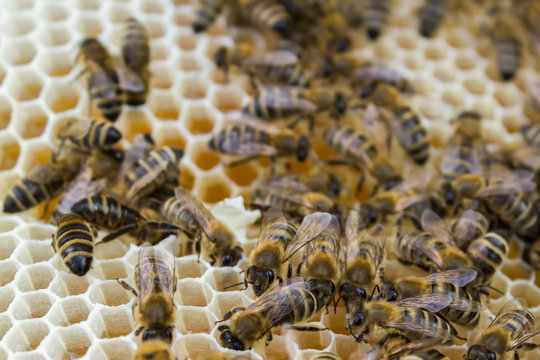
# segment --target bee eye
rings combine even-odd
[[[221,265],[224,266],[230,266],[233,260],[231,255],[227,254],[223,256],[221,260]]]

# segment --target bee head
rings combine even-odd
[[[226,67],[226,62],[228,49],[225,47],[220,47],[214,56],[214,60],[216,64],[217,67],[221,69]]]
[[[497,355],[492,351],[480,345],[473,345],[473,346],[469,348],[467,355],[467,360],[497,360]]]
[[[154,340],[159,340],[168,344],[172,344],[172,335],[171,328],[169,327],[162,327],[160,328],[149,328],[144,331],[142,335],[142,341],[144,342],[146,341],[156,339]]]
[[[330,174],[330,189],[331,193],[335,196],[339,196],[341,189],[341,183],[340,179],[336,176],[332,174]]]
[[[246,274],[248,282],[253,282],[252,287],[254,292],[257,296],[261,296],[269,287],[273,283],[274,279],[274,275],[273,271],[269,269],[265,269],[257,266],[250,266],[247,270]]]
[[[317,303],[319,307],[328,304],[332,298],[334,293],[335,289],[334,283],[330,280],[314,279],[308,280],[309,289],[313,295],[317,298]]]
[[[365,224],[369,226],[378,222],[379,222],[379,215],[375,208],[372,206],[366,203],[362,203],[360,206],[360,211],[359,211],[362,216]]]
[[[362,288],[354,286],[348,283],[345,283],[340,286],[339,291],[340,296],[346,300],[344,301],[348,301],[348,299],[358,299],[365,300],[367,296],[365,290]]]
[[[331,76],[335,69],[332,59],[329,57],[325,57],[324,60],[322,67],[322,76],[325,77]]]
[[[243,343],[239,340],[233,336],[228,325],[223,325],[219,327],[218,326],[218,331],[221,331],[220,340],[222,346],[229,349],[242,351],[246,349]]]
[[[301,136],[299,139],[297,150],[297,159],[300,163],[301,162],[305,161],[308,156],[310,147],[310,143],[308,138],[305,136]]]
[[[234,246],[230,251],[226,253],[221,257],[220,266],[235,266],[242,257],[243,251],[241,247],[239,246]]]

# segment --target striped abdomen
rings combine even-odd
[[[420,34],[425,37],[429,37],[434,34],[441,24],[443,20],[444,14],[446,12],[448,0],[425,0],[424,6],[420,10]]]
[[[264,119],[277,119],[301,113],[305,111],[301,101],[305,101],[300,96],[299,92],[292,89],[282,88],[278,86],[269,86],[271,87],[261,88],[257,96],[252,98],[243,110],[245,113]],[[285,99],[286,103],[281,102],[281,99]]]
[[[452,227],[452,236],[457,246],[464,250],[468,247],[471,241],[478,238],[487,232],[489,225],[489,221],[482,213],[475,210],[471,210],[460,215]]]
[[[475,307],[479,299],[473,296],[462,288],[460,288],[450,283],[444,282],[432,282],[432,293],[449,294],[455,301],[466,300],[469,304],[469,309],[467,310],[456,309],[452,308],[452,303],[446,308],[440,311],[440,314],[446,319],[454,322],[458,324],[470,327],[474,327],[478,324],[480,313]]]
[[[69,140],[83,150],[90,150],[95,149],[108,150],[122,138],[122,133],[108,121],[100,119],[91,119],[89,129],[84,135],[77,137],[70,137]]]
[[[95,101],[98,108],[103,116],[110,121],[116,121],[122,111],[123,101],[123,93],[119,83],[119,79],[115,69],[113,68],[101,68],[103,69],[91,72],[90,76],[88,80],[88,85],[91,99]]]
[[[80,216],[75,214],[64,214],[57,220],[58,227],[54,235],[53,241],[53,245],[55,249],[60,255],[64,263],[71,272],[78,276],[84,276],[89,270],[91,266],[93,258],[94,240],[92,229],[88,226]]]
[[[297,201],[292,201],[293,197],[298,197],[298,192],[293,192],[287,189],[278,189],[270,187],[258,187],[252,198],[251,203],[257,206],[257,207],[266,208],[274,206],[293,216],[298,216],[303,217],[315,211],[307,206],[301,204]]]
[[[351,160],[360,166],[365,165],[364,156],[372,159],[377,155],[377,150],[375,146],[364,134],[349,127],[343,126],[333,126],[325,130],[324,134],[324,138],[327,144],[336,152],[345,158],[345,160]]]
[[[190,204],[184,200],[179,200],[175,197],[168,198],[168,200],[164,202],[161,208],[161,214],[166,221],[177,226],[181,227],[184,231],[189,233],[193,238],[201,229],[199,224],[194,217],[192,213],[188,208]]]
[[[432,261],[423,253],[419,250],[430,246],[429,245],[436,239],[431,234],[424,232],[423,233],[417,232],[412,232],[397,238],[397,250],[400,260],[404,261],[408,263],[412,263],[424,268],[432,268],[434,265]]]
[[[271,145],[272,140],[269,134],[264,131],[248,125],[242,124],[244,125],[235,125],[223,129],[209,141],[209,147],[215,151],[226,154],[236,154],[240,155],[245,154],[245,148],[252,144],[262,144]]]
[[[533,206],[532,202],[525,198],[525,193],[515,193],[509,195],[491,196],[487,198],[487,204],[490,209],[497,214],[504,223],[508,225],[520,235],[528,236],[535,235],[534,233],[538,222],[538,218]]]
[[[271,0],[249,0],[247,6],[241,8],[245,15],[253,24],[284,34],[288,32],[291,20],[290,16],[285,7],[278,2]]]
[[[437,334],[441,341],[441,345],[449,345],[453,343],[453,337],[457,334],[455,329],[446,321],[442,318],[434,314],[427,311],[415,308],[402,308],[399,321],[406,324],[415,324],[424,328],[427,333]],[[396,319],[387,319],[391,322],[396,321]]]
[[[381,63],[377,63],[369,62],[362,66],[354,72],[355,78],[360,79],[363,83],[372,84],[384,83],[392,86],[402,92],[413,92],[412,86],[406,78],[402,76],[399,72],[388,66]]]
[[[364,24],[368,37],[372,40],[376,40],[382,32],[383,27],[385,26],[388,20],[389,10],[390,12],[389,5],[390,5],[388,0],[367,0],[364,9],[364,17],[363,15]]]
[[[488,283],[497,270],[502,264],[508,253],[508,245],[506,239],[496,233],[490,232],[480,238],[473,241],[468,248],[466,252],[469,257],[481,273],[482,281],[484,284]]]
[[[144,67],[148,66],[150,59],[150,51],[147,33],[143,25],[133,18],[129,18],[126,22],[122,40],[122,56],[127,67],[137,72]]]
[[[293,308],[291,305],[291,312],[285,316],[283,318],[278,324],[291,323],[289,324],[305,321],[312,317],[317,311],[321,309],[324,304],[318,301],[311,291],[303,288],[294,288],[290,289],[285,286],[281,291],[286,293],[283,297],[283,299],[279,306],[287,306],[287,304],[301,304]]]
[[[421,123],[417,115],[413,113],[409,107],[404,107],[395,113],[395,115],[399,122],[399,127],[397,137],[402,147],[415,163],[419,164],[423,164],[429,159],[429,143],[427,137],[427,132]]]
[[[99,196],[87,197],[74,204],[71,210],[82,217],[86,221],[94,225],[111,229],[118,229],[128,225],[132,225],[138,222],[141,216],[138,213],[122,204],[120,201],[108,196],[98,195]]]
[[[509,338],[514,339],[518,335],[528,330],[532,330],[535,326],[536,320],[533,314],[526,310],[518,309],[514,309],[502,314],[496,318],[490,326],[490,327],[499,327],[503,329],[510,334]],[[478,341],[481,342],[482,338]]]
[[[106,48],[95,38],[86,38],[81,42],[80,47],[80,53],[83,57],[85,62],[90,60],[96,63],[101,66],[106,66],[106,64],[110,62],[110,56]]]
[[[516,36],[503,36],[499,37],[495,37],[496,58],[499,72],[502,79],[506,81],[511,80],[515,75],[520,65],[522,46],[521,42]]]
[[[462,175],[474,173],[477,161],[476,156],[478,149],[474,143],[466,141],[460,141],[455,143],[455,148],[458,148],[457,153],[452,152],[451,156],[447,156],[444,160],[445,166],[443,173],[446,181],[450,182]]]
[[[223,0],[198,0],[193,3],[194,13],[195,18],[191,24],[194,31],[196,33],[204,31],[209,27],[210,27],[217,17],[221,12],[223,7]]]

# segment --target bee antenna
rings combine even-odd
[[[495,288],[490,285],[486,284],[482,284],[475,287],[475,289],[479,289],[486,288],[490,289],[500,294],[500,295],[504,295],[505,294],[501,291]]]
[[[376,290],[377,290],[378,293],[380,293],[379,285],[377,284],[376,284],[373,289],[371,294],[368,298],[368,301],[371,301],[374,295]]]
[[[252,281],[244,281],[239,283],[233,284],[223,288],[223,290],[224,290],[241,285],[246,285],[246,290],[247,288],[247,284],[254,284],[254,282]]]

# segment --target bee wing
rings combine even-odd
[[[463,227],[459,227],[459,231],[453,230],[453,235],[456,237],[460,237],[466,239],[470,239],[474,236],[476,235],[476,226],[467,226]],[[477,213],[473,210],[472,209],[468,209],[462,214],[460,216],[454,223],[455,224],[461,219],[465,218],[470,220],[475,219],[479,218],[478,217]],[[476,220],[472,220],[475,221],[476,223]]]
[[[193,216],[196,221],[201,227],[202,229],[209,238],[212,238],[211,221],[213,219],[213,215],[210,212],[199,200],[194,197],[188,189],[181,187],[177,187],[175,190],[175,195],[178,200],[187,202],[186,208]]]
[[[155,291],[156,285],[163,292],[168,299],[172,302],[176,279],[175,278],[175,264],[173,252],[169,245],[162,245],[152,246],[147,242],[139,249],[138,264],[139,303],[140,307],[149,294]],[[157,284],[155,279],[158,279]]]
[[[298,62],[298,57],[294,54],[290,52],[278,50],[274,51],[265,53],[251,56],[241,62],[241,66],[277,66],[275,67],[283,66],[292,65]]]
[[[536,328],[536,329],[532,331],[528,331],[524,332],[517,337],[517,338],[513,340],[507,348],[507,352],[513,350],[521,345],[531,338],[535,336],[540,334],[540,329]]]
[[[141,76],[131,69],[126,66],[122,61],[117,61],[115,68],[117,72],[119,80],[119,83],[122,89],[127,90],[133,92],[140,92],[145,91],[146,85],[144,81]]]
[[[446,307],[453,309],[463,311],[477,312],[482,310],[483,308],[482,304],[479,302],[474,300],[464,299],[465,298],[460,299],[454,298],[453,301]]]
[[[154,180],[158,174],[167,169],[169,162],[163,161],[157,164],[144,175],[135,181],[128,191],[125,198],[129,201],[133,199],[140,191]]]
[[[427,209],[423,211],[421,219],[422,227],[425,231],[431,234],[442,238],[449,243],[455,245],[452,237],[449,231],[441,218],[431,209]]]
[[[387,144],[387,129],[379,118],[379,112],[377,108],[374,104],[370,103],[366,108],[364,115],[364,122],[367,132],[371,135],[374,140],[376,147],[381,153],[385,154],[389,154],[389,150]]]
[[[271,186],[278,187],[282,187],[293,191],[302,193],[309,192],[311,189],[305,184],[298,180],[298,175],[294,174],[283,174],[281,175],[277,175],[268,179],[267,184]]]
[[[333,218],[331,214],[323,212],[318,212],[305,216],[295,236],[285,251],[284,258],[282,262],[286,261],[299,250],[313,240],[332,223]]]
[[[476,270],[472,269],[454,269],[430,274],[424,277],[426,279],[430,281],[438,282],[440,281],[450,283],[456,286],[461,287],[466,285],[476,278],[477,274],[478,274]]]
[[[464,158],[461,146],[457,145],[452,146],[441,162],[440,169],[443,174],[447,174],[453,172],[456,166],[456,159],[467,163],[469,167],[470,173],[474,174],[478,174],[482,173],[483,168],[480,155],[478,151],[475,147],[470,147],[471,150],[468,154],[467,158]]]
[[[268,156],[272,156],[277,155],[277,150],[273,147],[269,145],[265,144],[253,143],[247,144],[240,144],[240,145],[230,149],[229,153],[237,155],[253,155]],[[223,146],[223,150],[227,150],[228,146]]]
[[[409,307],[420,308],[434,313],[439,311],[447,307],[453,300],[452,296],[447,294],[435,293],[430,294],[425,294],[407,298],[396,302],[396,306],[397,305],[404,307]]]
[[[405,331],[414,333],[419,336],[422,337],[440,339],[443,337],[438,333],[437,330],[432,327],[426,328],[425,324],[419,324],[410,322],[406,323],[402,322],[393,322],[384,322],[380,325],[386,328],[391,328]]]
[[[61,170],[61,163],[44,163],[46,164],[41,164],[33,168],[29,171],[25,177],[27,179],[40,183],[44,182],[49,181],[56,178],[61,179],[60,168]]]
[[[406,344],[400,344],[393,347],[391,349],[387,354],[387,358],[390,359],[398,356],[398,355],[410,352],[428,348],[435,346],[440,345],[442,339],[438,338],[423,338],[425,339],[404,343]]]
[[[415,241],[412,245],[413,250],[417,251],[425,256],[432,261],[439,269],[444,269],[445,271],[445,267],[444,262],[440,254],[434,248],[430,248],[426,246],[425,242]]]
[[[265,212],[262,221],[261,228],[258,240],[257,245],[262,241],[266,239],[271,238],[273,229],[274,229],[273,225],[279,223],[286,227],[287,221],[280,208],[275,207],[271,207],[270,209]]]
[[[317,106],[312,102],[304,98],[300,97],[300,95],[296,96],[292,96],[292,92],[296,89],[299,93],[305,89],[300,88],[281,86],[263,86],[259,88],[259,96],[264,99],[267,103],[271,103],[283,110],[298,110],[313,111],[317,110]]]
[[[374,259],[374,271],[376,271],[380,265],[383,260],[384,255],[384,251],[386,243],[386,236],[384,228],[382,224],[378,224],[370,231],[369,235],[372,237],[372,241],[378,245],[375,247],[376,251],[373,255]]]
[[[522,179],[511,181],[502,181],[495,183],[489,185],[477,191],[474,195],[476,197],[485,197],[503,195],[509,195],[522,192],[528,192],[536,190],[536,184],[532,181],[528,179]]]
[[[415,193],[408,193],[405,195],[399,195],[395,207],[395,211],[398,212],[407,209],[407,208],[424,200],[424,196],[418,193],[414,192]]]

